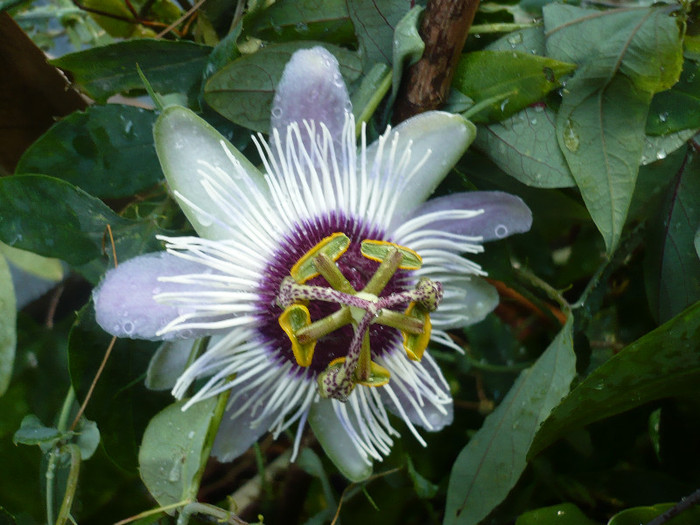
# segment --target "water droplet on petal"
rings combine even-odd
[[[127,335],[131,335],[134,331],[135,328],[134,323],[128,321],[123,324],[123,330]]]
[[[507,236],[508,234],[508,227],[502,224],[500,224],[496,226],[495,231],[495,235],[499,238],[503,238]]]
[[[275,118],[280,118],[282,114],[282,109],[279,107],[274,107],[271,112],[271,115]]]

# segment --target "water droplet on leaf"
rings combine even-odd
[[[568,150],[575,153],[578,149],[580,144],[580,140],[577,133],[574,131],[572,121],[568,119],[565,131],[564,129],[563,140],[565,145]]]

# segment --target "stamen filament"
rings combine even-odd
[[[344,307],[330,315],[323,318],[303,328],[296,333],[296,337],[300,344],[306,344],[314,340],[317,340],[352,322],[352,316],[349,307]]]
[[[398,269],[402,261],[403,256],[399,250],[394,248],[382,262],[362,291],[366,293],[377,295],[381,292],[388,283]]]

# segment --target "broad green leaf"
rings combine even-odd
[[[420,499],[429,499],[435,496],[439,488],[438,485],[431,482],[420,474],[415,468],[410,456],[406,454],[407,471],[413,483],[413,488]]]
[[[373,0],[347,0],[347,6],[350,17],[354,25],[356,35],[359,43],[362,62],[366,69],[378,62],[391,65],[393,61],[393,44],[395,28],[399,22],[411,7],[411,3],[400,0],[388,0],[381,2]]]
[[[599,525],[599,523],[590,519],[575,505],[571,503],[563,503],[557,505],[528,511],[517,518],[515,525]]]
[[[645,265],[645,282],[651,311],[655,318],[663,323],[700,299],[700,262],[694,247],[695,233],[700,220],[700,161],[689,155],[668,188],[659,213],[650,220],[649,231],[650,235],[646,244]]]
[[[646,127],[646,133],[650,135],[665,135],[682,130],[700,127],[700,84],[699,65],[695,62],[686,59],[679,81],[669,90],[657,93],[652,100]]]
[[[130,222],[119,217],[103,203],[80,189],[62,180],[41,175],[16,175],[0,179],[0,240],[12,246],[47,256],[62,259],[71,264],[82,264],[100,256],[103,236],[108,223],[114,228],[125,226]]]
[[[137,63],[155,90],[160,93],[186,93],[192,105],[196,99],[204,67],[212,48],[183,40],[173,41],[146,39],[134,39],[74,53],[52,60],[52,64],[71,73],[75,82],[81,90],[98,102],[104,103],[112,95],[133,90],[143,90],[144,86],[136,70]]]
[[[556,4],[544,8],[547,54],[554,58],[573,62],[581,65],[574,76],[567,84],[557,118],[557,135],[559,143],[592,217],[603,237],[609,254],[615,250],[624,225],[633,192],[644,141],[644,129],[652,93],[670,88],[679,78],[682,62],[682,48],[678,21],[669,15],[673,9],[666,7],[600,11]]]
[[[65,435],[57,429],[52,427],[47,427],[43,425],[37,416],[33,414],[29,414],[23,418],[20,428],[14,433],[13,440],[13,444],[36,445],[43,445],[52,446]]]
[[[674,503],[665,503],[651,506],[637,507],[624,510],[616,514],[608,521],[607,525],[636,525],[650,522],[674,506]],[[700,521],[700,508],[696,507],[690,507],[667,521],[668,525],[697,525]]]
[[[91,458],[97,449],[100,443],[100,433],[96,423],[93,421],[88,420],[83,417],[80,420],[75,431],[76,436],[74,440],[80,451],[80,456],[82,460],[87,460]]]
[[[557,139],[592,218],[604,239],[608,253],[612,253],[617,246],[627,215],[634,190],[644,141],[644,129],[651,93],[638,90],[625,76],[618,75],[609,80],[607,69],[591,68],[588,64],[580,68],[576,75],[567,85],[568,94],[564,95],[557,117]]]
[[[194,478],[201,465],[202,453],[210,423],[217,403],[217,398],[210,398],[195,404],[183,412],[182,407],[186,401],[180,401],[169,406],[153,417],[145,431],[139,452],[139,470],[142,480],[159,505],[164,506],[194,497],[191,485]]]
[[[276,42],[283,42],[293,40],[321,40],[325,42],[336,44],[349,44],[355,42],[354,29],[348,13],[348,9],[345,0],[280,0],[263,10],[253,12],[243,20],[246,33],[261,39]]]
[[[8,261],[18,268],[36,277],[55,282],[59,282],[63,278],[64,274],[63,268],[60,261],[56,259],[43,257],[31,252],[10,247],[4,243],[0,243],[0,252]]]
[[[116,339],[109,358],[92,394],[86,409],[86,417],[98,424],[104,450],[113,462],[124,470],[136,471],[138,448],[144,430],[153,416],[171,401],[170,394],[148,391],[143,384],[146,368],[157,343],[148,341]],[[95,322],[93,305],[89,303],[80,313],[70,333],[68,344],[69,367],[72,384],[78,400],[83,401],[93,381],[112,339],[110,335],[104,332]]]
[[[552,3],[543,9],[545,27],[547,55],[555,59],[580,64],[591,62],[606,67],[609,76],[620,73],[630,79],[638,90],[654,93],[669,89],[678,81],[683,64],[682,47],[679,19],[673,15],[677,8],[670,6],[627,8],[605,11]]]
[[[578,384],[545,421],[535,437],[528,456],[533,457],[552,443],[574,430],[657,399],[697,392],[697,384],[700,379],[700,354],[697,350],[700,345],[700,301],[663,325],[629,345],[590,374],[585,380]]]
[[[75,112],[58,122],[28,148],[21,158],[16,169],[16,173],[40,173],[65,180],[91,194],[101,198],[127,197],[152,186],[162,179],[153,143],[152,128],[155,121],[154,113],[137,107],[111,104],[104,106],[91,106],[84,112]]]
[[[392,64],[392,87],[391,96],[387,102],[387,106],[391,106],[396,98],[401,84],[404,68],[413,64],[420,59],[425,49],[425,45],[419,34],[418,27],[423,8],[419,6],[415,6],[399,20],[396,26],[393,42]]]
[[[528,108],[500,122],[480,127],[475,140],[475,146],[488,155],[491,160],[507,173],[521,182],[530,186],[542,188],[554,188],[575,186],[575,184],[565,159],[557,143],[555,123],[556,114],[544,104]]]
[[[338,59],[341,72],[347,82],[351,82],[358,77],[361,69],[359,59],[356,54],[338,47],[311,41],[300,41],[266,46],[253,54],[241,56],[220,70],[207,81],[204,91],[204,97],[207,103],[218,112],[233,122],[257,131],[269,132],[271,107],[275,89],[287,62],[296,50],[322,45]]]
[[[534,55],[545,56],[545,37],[543,25],[538,25],[531,27],[518,30],[510,33],[500,38],[486,47],[487,50],[502,51],[518,51]]]
[[[477,103],[491,99],[498,100],[470,118],[476,122],[489,122],[501,120],[542,99],[547,93],[561,85],[561,78],[575,70],[577,65],[518,51],[496,51],[487,50],[468,53],[462,56],[456,70],[452,85]]]
[[[575,372],[575,359],[572,336],[573,318],[569,317],[563,328],[533,366],[522,372],[500,405],[486,419],[483,425],[459,454],[454,464],[449,482],[444,525],[476,525],[504,500],[527,466],[526,456],[539,426],[567,393]]]
[[[666,135],[658,136],[645,136],[641,161],[640,165],[646,165],[663,159],[683,146],[686,142],[700,131],[700,129],[696,128],[694,129],[684,130]]]
[[[14,362],[17,339],[16,324],[16,300],[12,277],[8,264],[4,256],[0,252],[0,397],[6,392],[9,386],[13,371]]]

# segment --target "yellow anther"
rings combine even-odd
[[[311,364],[316,343],[316,340],[303,344],[299,343],[296,334],[299,330],[311,324],[309,309],[299,304],[293,304],[285,309],[278,319],[279,324],[291,341],[292,346],[292,350],[298,365],[303,367],[307,367]]]
[[[415,302],[411,302],[405,312],[405,315],[418,319],[423,322],[423,331],[419,334],[413,334],[405,331],[401,331],[403,338],[403,346],[410,360],[420,361],[429,342],[431,334],[431,324],[429,312]]]
[[[377,387],[385,385],[389,383],[391,374],[387,369],[372,361],[370,364],[370,372],[369,377],[364,380],[360,381],[355,378],[353,374],[352,383],[370,387]],[[329,363],[327,370],[334,369],[338,369],[342,367],[346,360],[345,356],[335,359]]]
[[[369,377],[362,381],[358,381],[358,384],[365,386],[372,387],[377,387],[385,385],[389,383],[390,379],[390,372],[385,368],[372,361],[370,364],[371,368]]]
[[[345,252],[350,244],[350,239],[344,234],[340,232],[336,232],[320,241],[300,258],[291,269],[290,274],[299,285],[320,274],[314,263],[314,259],[319,253],[323,253],[329,257],[334,261],[338,260]]]
[[[402,259],[399,268],[406,270],[418,270],[422,265],[422,259],[419,254],[409,248],[385,241],[373,240],[362,240],[361,247],[361,252],[364,257],[381,263],[389,254],[392,249],[398,250],[402,254]]]

